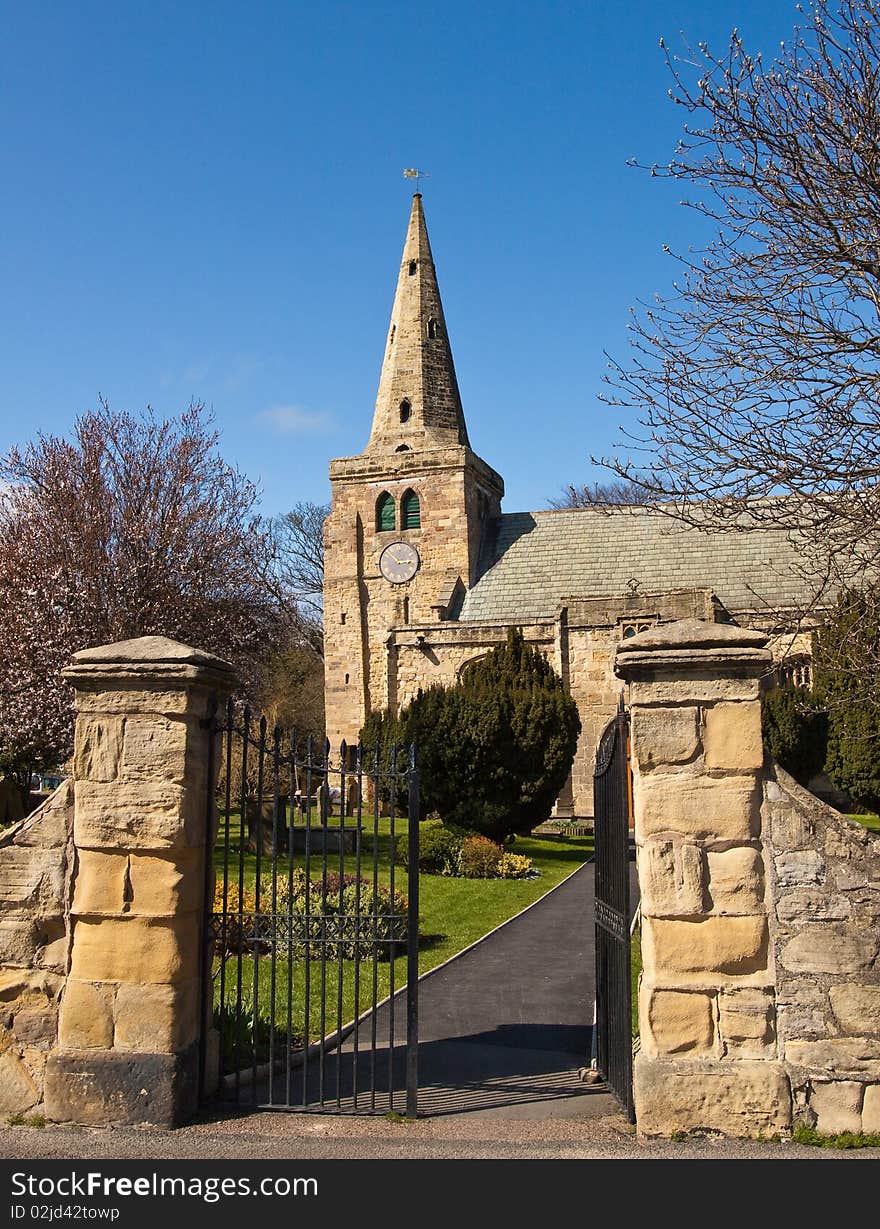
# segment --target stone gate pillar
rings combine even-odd
[[[638,1128],[648,1135],[693,1129],[714,1129],[729,1135],[755,1135],[783,1130],[790,1122],[790,1089],[777,1049],[773,958],[768,922],[765,853],[761,829],[762,751],[759,681],[772,664],[763,633],[727,625],[685,619],[635,636],[618,647],[615,672],[630,685],[635,828],[642,915],[642,975],[639,994],[640,1048],[635,1060],[634,1091]]]
[[[69,972],[60,1007],[58,1047],[46,1066],[46,1115],[57,1122],[175,1124],[195,1108],[202,1009],[201,967],[203,908],[206,886],[206,823],[213,810],[213,783],[208,781],[210,735],[205,724],[212,695],[223,701],[234,683],[231,667],[220,659],[162,637],[143,638],[78,652],[64,674],[75,690],[77,715],[74,761],[74,846],[76,850]]]

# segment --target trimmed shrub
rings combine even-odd
[[[483,836],[472,836],[462,842],[459,855],[459,870],[462,877],[469,878],[495,878],[499,876],[499,867],[503,854],[501,846]]]
[[[457,874],[459,853],[462,845],[462,838],[447,828],[432,825],[423,827],[419,834],[419,869],[426,873],[446,875],[453,875]]]
[[[529,877],[534,873],[532,859],[527,856],[503,852],[498,864],[497,873],[500,878],[511,879],[520,879]]]

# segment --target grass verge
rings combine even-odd
[[[832,1149],[839,1149],[880,1148],[880,1133],[868,1134],[847,1132],[831,1135],[821,1134],[814,1129],[803,1124],[799,1124],[793,1128],[791,1137],[794,1142],[804,1145]]]

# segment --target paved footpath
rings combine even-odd
[[[578,1069],[589,1064],[595,984],[593,918],[593,865],[588,863],[520,916],[420,982],[419,1110],[426,1114],[471,1114],[525,1118],[608,1116],[617,1112],[617,1103],[603,1087],[584,1085],[578,1078]]]

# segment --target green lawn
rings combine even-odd
[[[531,858],[540,876],[526,880],[476,880],[421,874],[419,880],[420,974],[438,965],[539,899],[593,854],[591,837],[518,837],[512,849]],[[268,1021],[274,1017],[277,1033],[301,1038],[305,1032],[306,961],[298,958],[289,964],[282,949],[275,964],[273,992],[271,959],[231,956],[226,961],[223,996],[228,1012],[237,999],[239,975],[242,987],[243,1017],[236,1022],[221,1011],[219,977],[215,977],[215,1006],[222,1021],[227,1068],[234,1055],[234,1035],[239,1032],[241,1062],[250,1062],[255,974],[257,986],[257,1027],[259,1056],[264,1058],[268,1044]],[[320,960],[309,959],[309,1040],[321,1036],[321,1002],[325,1003],[324,1033],[332,1032],[387,995],[406,983],[406,955],[399,955],[394,962],[362,960],[358,970],[352,960],[327,960],[323,970],[325,984],[322,994]],[[388,885],[391,875],[389,862],[390,820],[381,818],[374,838],[372,817],[361,843],[360,873],[372,878],[374,848],[378,856],[378,882]],[[245,885],[254,886],[257,858],[247,852],[241,861]],[[237,883],[239,866],[237,837],[233,837],[229,850],[230,882]],[[399,864],[394,867],[394,887],[406,893],[407,869]],[[341,859],[344,872],[356,872],[359,862],[353,853]],[[219,880],[225,859],[222,843],[214,854]],[[328,854],[328,870],[339,871],[339,854]],[[312,857],[312,879],[320,875],[321,859]],[[261,857],[261,879],[272,863],[265,855]],[[286,876],[287,858],[279,859],[279,877]],[[303,853],[295,854],[294,866],[303,866]],[[293,998],[288,1021],[288,980]],[[405,831],[405,821],[396,821],[395,832]]]
[[[880,832],[880,816],[869,813],[863,814],[848,814],[847,818],[858,822],[871,830]]]

